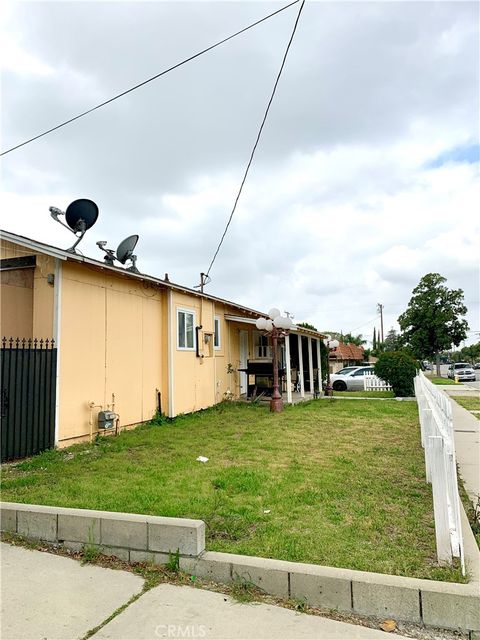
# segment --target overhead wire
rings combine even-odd
[[[208,277],[222,245],[233,217],[241,194],[245,183],[259,142],[268,114],[275,95],[278,84],[283,71],[293,38],[295,34],[301,13],[305,4],[305,0],[303,0],[300,6],[293,28],[291,35],[286,48],[280,68],[275,81],[273,89],[264,114],[255,142],[251,152],[249,160],[245,171],[231,212],[225,228],[219,243],[205,275]]]
[[[254,22],[233,34],[196,53],[185,59],[130,88],[79,114],[47,130],[0,153],[0,157],[6,155],[11,152],[53,132],[93,112],[130,93],[193,60],[223,44],[276,15],[296,4],[301,0],[294,0],[294,1]]]

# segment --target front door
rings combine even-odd
[[[246,369],[248,365],[247,361],[248,359],[248,332],[240,329],[240,369]],[[247,393],[247,376],[246,372],[240,371],[240,394],[242,395]]]

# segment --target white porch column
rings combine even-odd
[[[298,373],[300,381],[300,393],[302,398],[306,397],[305,396],[304,378],[303,371],[303,358],[302,343],[302,339],[300,334],[298,334],[298,341],[299,363],[299,373]]]
[[[320,340],[317,338],[316,342],[317,350],[318,376],[319,390],[319,392],[322,392],[322,380],[321,359],[321,349]]]
[[[288,333],[285,337],[285,348],[286,370],[286,375],[287,397],[287,403],[292,404],[292,396],[291,373],[290,350],[290,343],[289,339],[290,337]]]
[[[309,370],[309,390],[312,395],[314,394],[314,390],[313,369],[313,364],[312,343],[312,339],[309,335],[308,340],[308,348]]]

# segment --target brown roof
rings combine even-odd
[[[364,360],[364,349],[352,343],[344,344],[340,343],[338,347],[332,352],[331,351],[330,357],[339,360]]]

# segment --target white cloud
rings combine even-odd
[[[212,274],[211,293],[263,310],[276,305],[323,329],[373,333],[377,302],[385,303],[385,328],[394,325],[422,274],[435,270],[448,278],[448,286],[464,288],[472,327],[478,329],[478,168],[465,162],[430,168],[434,160],[452,149],[478,142],[478,6],[448,2],[408,3],[313,3],[307,5],[245,188]],[[76,197],[90,197],[100,204],[100,219],[80,247],[87,254],[100,257],[95,241],[106,238],[113,247],[127,234],[140,233],[138,266],[143,270],[192,287],[209,264],[228,218],[295,14],[289,10],[238,40],[62,130],[5,157],[3,210],[7,212],[4,228],[67,248],[72,237],[48,218],[48,205],[64,207]],[[43,3],[15,6],[7,23],[10,47],[23,51],[17,71],[8,75],[4,84],[4,136],[13,144],[141,80],[273,9],[271,4],[257,3]],[[22,63],[30,75],[21,75]]]

